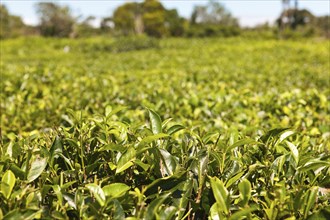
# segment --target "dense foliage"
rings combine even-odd
[[[0,218],[7,219],[143,219],[329,219],[330,163],[329,159],[330,141],[329,41],[293,41],[225,39],[165,39],[160,41],[135,39],[112,39],[96,38],[79,40],[31,38],[1,41],[1,99],[0,198]]]
[[[35,4],[36,12],[40,21],[34,26],[25,25],[21,17],[12,14],[7,10],[6,5],[0,4],[0,39],[11,38],[21,36],[39,35],[47,37],[72,38],[79,38],[108,35],[113,37],[124,36],[135,36],[146,35],[159,38],[170,37],[221,37],[248,36],[279,39],[296,39],[314,37],[330,38],[329,25],[329,15],[317,16],[305,9],[299,9],[297,0],[294,7],[290,3],[294,0],[283,0],[282,5],[283,11],[279,13],[279,17],[271,23],[267,22],[253,27],[246,27],[240,26],[241,20],[233,16],[229,10],[222,4],[219,1],[211,0],[195,5],[193,10],[189,19],[183,17],[178,13],[177,9],[166,9],[160,0],[145,0],[137,2],[124,2],[109,14],[97,21],[96,16],[82,15],[73,15],[73,11],[67,6],[53,2],[40,2]]]
[[[16,37],[24,34],[25,30],[25,26],[22,20],[19,16],[10,15],[7,9],[4,5],[0,4],[0,39],[8,38],[12,37]]]
[[[41,2],[36,4],[37,8],[37,13],[39,17],[40,21],[39,28],[41,35],[50,37],[48,36],[59,37],[69,37],[73,30],[73,26],[75,22],[75,18],[70,14],[70,10],[69,7],[62,7],[53,3],[49,2]]]

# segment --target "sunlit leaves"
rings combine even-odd
[[[296,146],[290,142],[287,141],[286,143],[289,148],[294,159],[296,163],[297,165],[299,161],[299,154],[298,150]]]
[[[162,178],[155,180],[150,184],[147,186],[146,187],[144,193],[146,196],[158,194],[160,192],[170,190],[177,187],[177,186],[185,180],[185,176],[186,172],[179,172],[174,175]]]
[[[116,173],[118,173],[122,172],[132,166],[135,159],[136,154],[136,150],[134,148],[130,147],[131,148],[128,148],[126,152],[123,153],[118,162],[117,166]]]
[[[4,197],[8,199],[10,196],[16,181],[14,173],[9,170],[7,170],[3,175],[1,181],[1,186],[0,190]]]
[[[30,183],[31,182],[40,176],[42,172],[43,172],[47,165],[47,158],[35,158],[32,162],[29,170],[28,171],[27,175],[27,179]]]
[[[243,207],[247,205],[249,200],[251,197],[251,183],[246,179],[245,179],[240,183],[238,184],[238,188],[240,192],[240,197],[242,201],[242,205]]]
[[[169,197],[170,193],[166,193],[166,194],[161,195],[152,201],[148,207],[145,214],[144,219],[149,220],[155,219],[157,215],[158,216],[159,216],[158,213],[159,209],[163,204],[164,201]]]
[[[174,125],[168,129],[167,132],[170,136],[171,135],[185,128],[184,126],[180,125]]]
[[[63,197],[60,186],[58,185],[53,185],[52,187],[57,198],[58,200],[58,202],[61,206],[63,203]]]
[[[245,208],[241,210],[236,212],[231,216],[230,216],[229,220],[233,220],[244,219],[252,212],[258,209],[257,208],[256,206],[252,206],[254,207],[246,208]]]
[[[57,136],[54,141],[52,147],[51,145],[50,154],[50,160],[49,164],[52,166],[53,166],[55,158],[56,160],[62,152],[62,142],[61,142],[62,140]]]
[[[229,213],[229,207],[230,203],[229,199],[229,195],[228,191],[221,180],[220,180],[216,177],[211,177],[210,180],[210,182],[213,194],[216,200],[216,209],[220,212],[224,212],[227,216]]]
[[[151,128],[154,134],[158,134],[162,132],[162,122],[160,117],[154,110],[148,109],[149,113],[149,116],[151,124]]]
[[[176,170],[179,165],[178,160],[179,159],[175,157],[168,152],[164,149],[159,149],[160,155],[161,155],[164,166],[164,169],[163,173],[166,173],[168,175],[172,175],[174,174]]]
[[[304,212],[304,218],[308,218],[307,217],[309,214],[310,208],[311,210],[314,205],[316,201],[318,189],[319,188],[315,186],[313,187],[306,192],[306,197],[305,195],[306,200]]]
[[[323,169],[327,167],[330,167],[330,162],[328,161],[324,161],[316,159],[312,159],[310,160],[303,165],[297,168],[301,172],[306,172],[310,170],[314,170],[315,171],[318,169]]]
[[[99,49],[112,45],[113,38],[62,40],[31,38],[28,43],[23,39],[3,41],[2,72],[3,80],[1,97],[3,114],[1,121],[0,175],[1,181],[0,218],[49,219],[144,219],[289,219],[322,218],[329,213],[329,133],[328,100],[329,94],[327,42],[321,40],[310,42],[262,40],[224,39],[162,39],[157,50],[132,51],[118,54],[106,53]],[[69,45],[71,53],[63,54],[63,47]],[[78,52],[82,47],[91,53]],[[277,64],[275,68],[271,65],[275,60]],[[33,48],[34,53],[28,53]]]
[[[102,188],[103,191],[105,196],[108,197],[116,198],[121,196],[131,188],[125,184],[121,183],[113,183],[108,185],[107,185],[103,187]]]
[[[91,193],[95,198],[100,205],[100,206],[104,206],[105,202],[105,194],[101,187],[93,183],[94,184],[87,184],[86,187]]]
[[[138,146],[138,147],[142,147],[154,141],[158,140],[162,138],[170,136],[168,134],[160,133],[159,134],[153,135],[148,136],[142,139]]]

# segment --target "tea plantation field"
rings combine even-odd
[[[1,84],[0,219],[218,219],[330,219],[330,61],[329,41],[321,40],[285,41],[231,38],[227,39],[115,39],[99,38],[72,40],[65,39],[24,38],[1,41]]]

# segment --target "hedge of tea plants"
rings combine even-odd
[[[73,40],[67,39],[20,38],[1,41],[1,86],[0,219],[224,219],[330,219],[330,103],[330,61],[329,41],[314,39],[304,41],[246,40],[238,38],[220,39],[118,39],[96,38]]]

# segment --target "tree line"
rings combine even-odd
[[[24,24],[22,17],[11,15],[5,5],[0,5],[0,14],[1,22],[0,37],[1,39],[27,35],[39,35],[49,37],[85,37],[97,35],[127,36],[136,35],[147,35],[153,37],[183,37],[236,36],[247,30],[240,27],[237,19],[219,2],[211,0],[205,5],[200,5],[195,7],[189,19],[181,17],[178,13],[176,9],[166,9],[159,0],[145,0],[142,2],[127,2],[115,9],[112,15],[107,17],[102,18],[98,26],[93,24],[96,18],[92,16],[84,17],[80,16],[74,17],[71,10],[68,6],[64,6],[51,2],[40,2],[36,4],[36,10],[39,20],[38,25],[34,26]],[[303,36],[323,36],[330,37],[329,30],[329,16],[317,17],[305,9],[301,10],[297,8],[297,0],[295,0],[295,7],[290,7],[290,0],[283,0],[283,11],[277,20],[277,26],[262,25],[254,28],[254,30],[267,30],[282,37]]]

